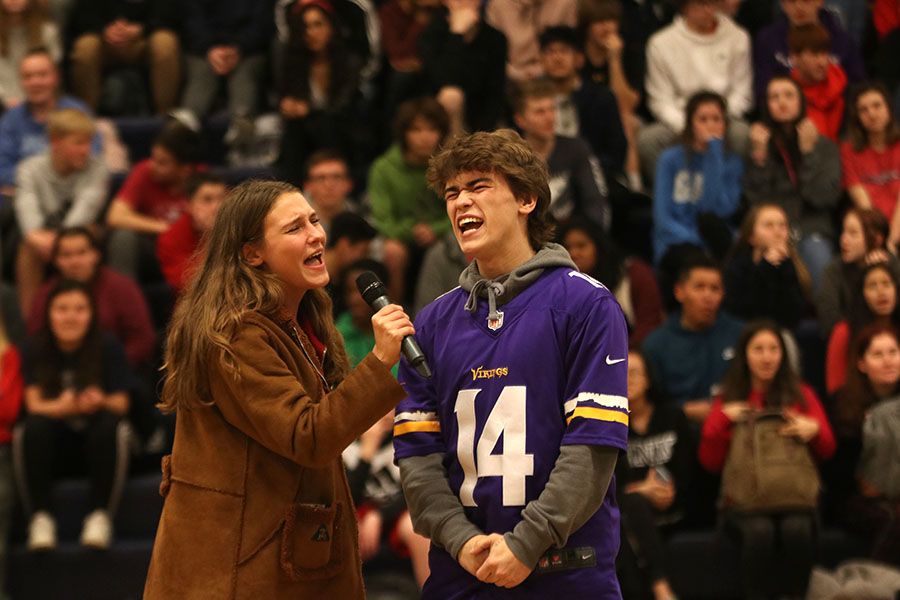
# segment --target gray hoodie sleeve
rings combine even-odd
[[[40,200],[40,185],[42,174],[40,170],[40,162],[33,159],[27,159],[19,163],[16,173],[16,189],[14,201],[14,210],[20,230],[24,235],[43,227],[44,218]]]
[[[431,540],[436,545],[444,548],[455,560],[463,545],[472,537],[483,533],[479,528],[469,521],[458,497],[452,492],[443,463],[443,454],[435,453],[424,456],[403,458],[398,461],[402,486],[415,531]]]
[[[522,519],[511,532],[505,534],[505,539],[511,551],[526,565],[533,568],[541,555],[552,546],[559,547],[565,546],[570,535],[584,525],[599,508],[604,500],[615,469],[619,450],[613,447],[586,445],[563,445],[547,483],[538,498],[528,503],[522,512]]]
[[[618,449],[610,447],[579,445],[563,445],[545,488],[538,498],[528,503],[522,512],[522,519],[513,531],[505,534],[507,544],[516,557],[529,567],[533,567],[542,553],[552,546],[564,546],[570,534],[580,528],[596,511],[603,502],[616,465]],[[431,539],[433,543],[446,549],[455,559],[463,545],[473,536],[485,533],[468,520],[458,498],[450,489],[440,453],[402,459],[398,462],[403,486],[415,531]]]

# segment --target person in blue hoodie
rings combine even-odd
[[[686,109],[686,126],[681,138],[681,144],[668,148],[660,157],[657,167],[654,196],[654,222],[653,237],[655,262],[659,263],[670,247],[680,244],[706,245],[698,224],[698,217],[705,213],[710,213],[722,219],[728,219],[737,209],[741,192],[741,179],[743,172],[743,163],[739,156],[725,149],[723,140],[727,130],[727,110],[725,98],[713,92],[701,91],[690,97]]]

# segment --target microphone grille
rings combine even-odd
[[[378,297],[387,295],[387,291],[384,285],[377,275],[371,271],[364,271],[357,277],[356,282],[357,288],[365,301],[371,306]]]

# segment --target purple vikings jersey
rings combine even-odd
[[[416,337],[435,375],[430,380],[422,379],[404,359],[398,375],[409,396],[397,406],[394,431],[395,460],[442,452],[451,489],[457,494],[469,520],[486,533],[505,533],[514,529],[527,502],[537,499],[546,484],[563,444],[598,445],[626,449],[628,418],[626,391],[628,338],[624,317],[612,294],[594,279],[568,268],[546,269],[539,279],[501,308],[502,318],[488,323],[488,300],[480,298],[474,315],[463,309],[469,294],[458,287],[431,303],[415,318]],[[509,590],[480,582],[461,567],[446,551],[432,544],[429,559],[431,574],[423,589],[423,598],[543,599],[562,596],[573,599],[621,599],[614,566],[619,544],[619,516],[613,479],[600,509],[569,538],[565,549],[596,554],[596,566],[545,572],[537,568],[522,584]]]

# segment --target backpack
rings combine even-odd
[[[723,470],[720,498],[720,505],[738,513],[769,513],[802,510],[812,510],[816,508],[821,485],[817,468],[811,456],[807,445],[791,436],[783,436],[778,432],[786,423],[780,412],[765,412],[757,413],[751,411],[750,415],[734,425],[733,436]]]

